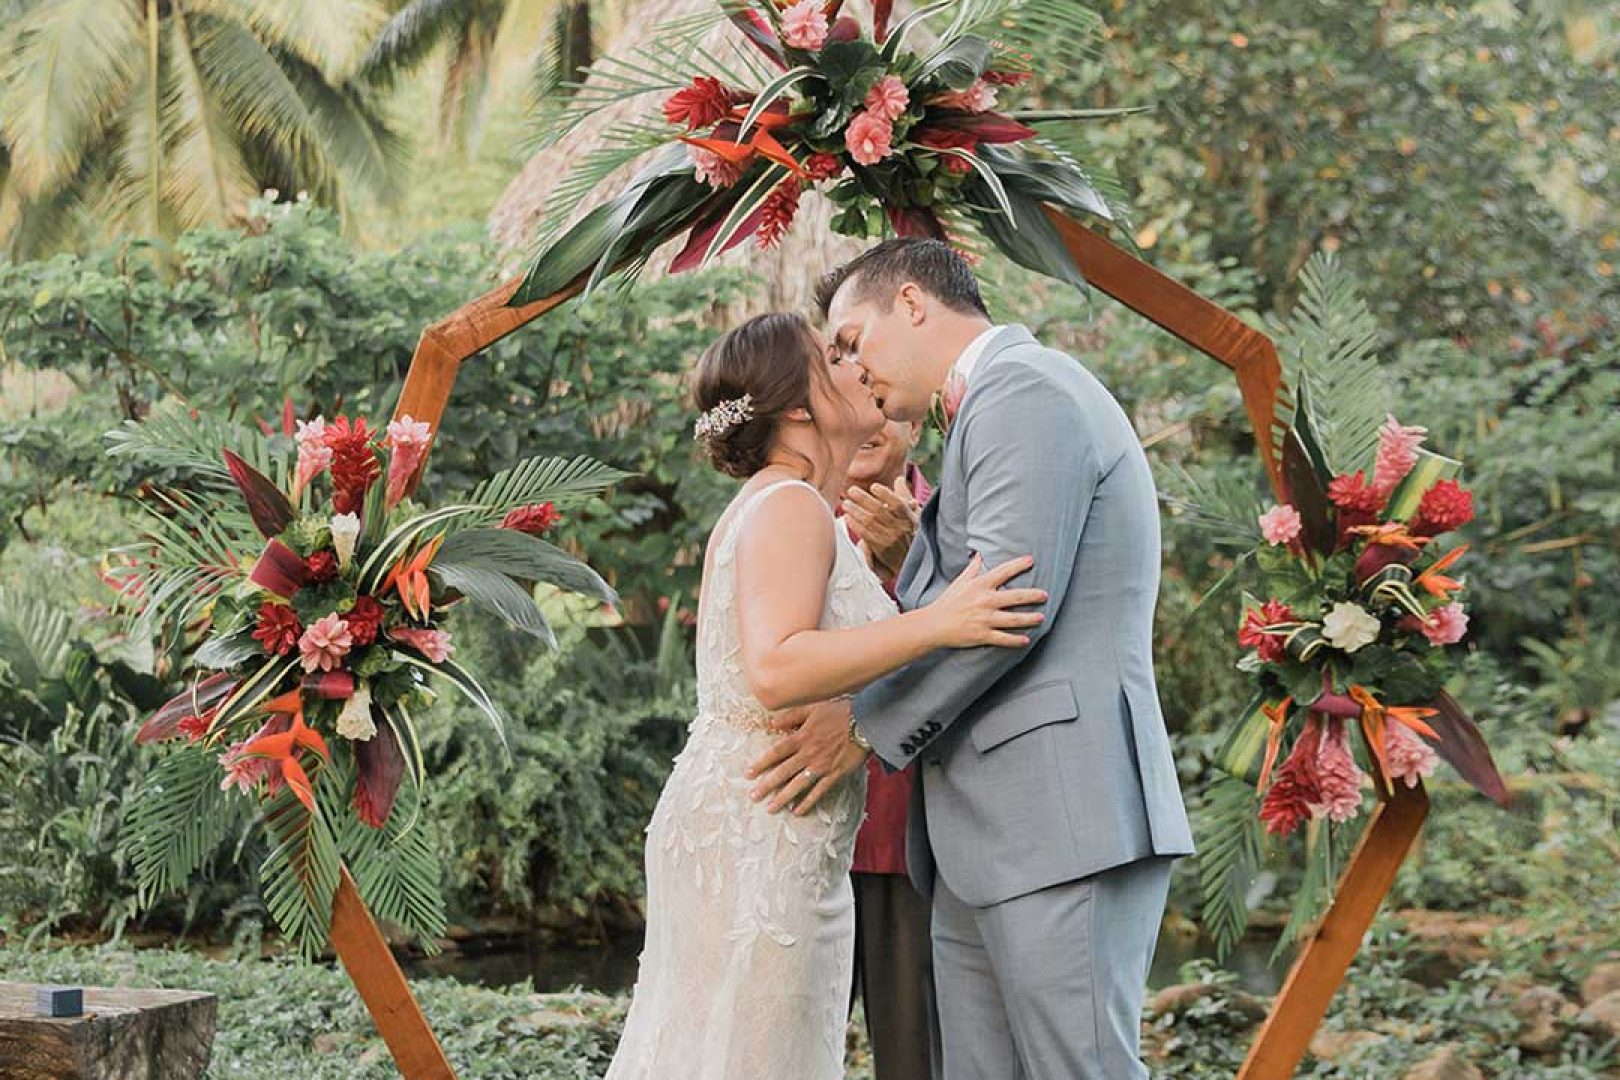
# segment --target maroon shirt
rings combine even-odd
[[[909,804],[914,776],[912,767],[893,773],[888,773],[874,755],[867,762],[868,781],[865,820],[857,835],[852,871],[858,873],[906,875],[907,871],[905,856],[905,837]],[[932,489],[917,466],[908,463],[905,473],[913,495],[920,504],[930,499]],[[894,580],[884,581],[884,588],[894,597]]]

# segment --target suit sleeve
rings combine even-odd
[[[867,686],[854,700],[855,720],[885,764],[894,769],[905,767],[961,717],[991,687],[1037,647],[1062,607],[1087,515],[1101,477],[1096,446],[1075,399],[1036,366],[1004,362],[987,371],[984,385],[976,387],[961,418],[966,493],[968,547],[981,554],[987,569],[1024,554],[1034,556],[1034,569],[1012,584],[1047,590],[1046,621],[1028,631],[1029,648],[982,647],[937,651]]]

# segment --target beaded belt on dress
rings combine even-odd
[[[771,713],[762,706],[739,704],[714,708],[700,708],[694,724],[706,720],[726,726],[745,730],[770,731]]]

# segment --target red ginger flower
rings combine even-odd
[[[538,536],[550,530],[562,520],[562,516],[551,501],[514,508],[504,516],[499,527]]]
[[[356,599],[352,607],[344,616],[354,648],[369,645],[376,640],[384,615],[384,608],[376,599],[369,595],[360,595]]]
[[[1286,644],[1283,636],[1264,633],[1264,627],[1294,620],[1298,617],[1289,606],[1276,600],[1268,599],[1260,609],[1248,609],[1238,633],[1239,645],[1257,649],[1261,660],[1273,663],[1281,663],[1286,657]]]
[[[1316,763],[1317,753],[1321,739],[1320,720],[1313,715],[1306,722],[1289,755],[1277,770],[1275,780],[1262,801],[1259,816],[1270,834],[1288,835],[1312,815],[1312,809],[1322,798]]]
[[[263,645],[267,653],[279,656],[288,654],[297,648],[298,641],[303,631],[296,614],[290,606],[272,602],[261,604],[258,615],[258,623],[251,636]]]
[[[1459,528],[1474,518],[1472,494],[1455,481],[1441,480],[1431,487],[1422,497],[1412,531],[1415,535],[1434,536]]]
[[[762,219],[757,234],[760,249],[765,250],[775,247],[790,228],[799,207],[801,188],[799,181],[793,177],[788,177],[771,192],[762,207]]]
[[[323,549],[312,554],[306,559],[306,565],[309,571],[310,581],[314,583],[321,583],[328,582],[337,577],[339,569],[335,555],[332,551]]]
[[[1385,496],[1368,484],[1363,471],[1359,470],[1355,473],[1337,476],[1329,484],[1328,497],[1339,510],[1363,514],[1375,514],[1384,507]]]
[[[678,91],[666,100],[663,106],[663,113],[667,121],[673,124],[684,123],[689,131],[708,127],[728,115],[741,96],[724,85],[719,79],[707,76],[696,76],[691,86]]]
[[[363,507],[366,491],[381,476],[381,466],[371,443],[375,433],[368,431],[364,417],[352,422],[346,417],[340,417],[325,428],[324,442],[332,451],[331,473],[334,486],[334,508],[339,513],[357,513]]]
[[[842,160],[834,154],[819,152],[811,155],[804,163],[809,179],[814,182],[823,181],[837,176],[843,171],[844,167]]]

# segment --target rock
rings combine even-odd
[[[1616,989],[1590,1003],[1578,1015],[1577,1020],[1583,1026],[1595,1029],[1601,1038],[1606,1039],[1620,1038],[1620,989]]]
[[[1590,1005],[1620,988],[1620,961],[1607,961],[1598,964],[1580,985],[1582,1002]]]
[[[1375,1032],[1362,1030],[1341,1031],[1319,1030],[1313,1037],[1309,1045],[1309,1052],[1319,1060],[1332,1061],[1351,1054],[1358,1048],[1368,1044],[1386,1041],[1387,1036]]]
[[[1561,1021],[1573,1018],[1577,1012],[1577,1008],[1554,987],[1538,986],[1522,992],[1510,1008],[1521,1025],[1515,1041],[1520,1048],[1533,1053],[1543,1053],[1553,1050],[1562,1038]]]
[[[1212,984],[1200,982],[1174,985],[1162,989],[1153,995],[1146,1008],[1147,1015],[1154,1016],[1183,1012],[1204,999],[1218,996],[1223,999],[1228,1010],[1244,1023],[1257,1023],[1264,1019],[1269,1010],[1269,1003],[1263,999],[1241,990],[1224,990]]]
[[[1402,1076],[1400,1080],[1486,1080],[1480,1070],[1463,1056],[1458,1048],[1448,1045],[1440,1048]]]

